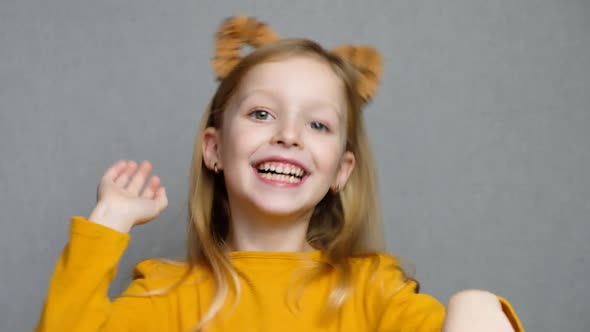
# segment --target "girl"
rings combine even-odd
[[[360,109],[375,95],[382,60],[373,48],[346,46],[328,52],[313,41],[298,39],[279,39],[267,26],[248,17],[231,17],[218,30],[214,69],[221,82],[202,120],[193,153],[188,211],[188,249],[185,263],[149,259],[137,265],[132,285],[112,303],[106,296],[116,266],[127,245],[131,227],[154,220],[167,206],[166,191],[148,162],[120,161],[111,166],[100,180],[97,205],[88,218],[72,216],[70,240],[57,263],[37,331],[403,331],[522,331],[522,327],[507,301],[481,290],[462,291],[450,299],[447,312],[433,297],[417,293],[418,283],[406,275],[394,256],[382,253],[374,168]],[[239,54],[243,42],[258,48],[242,59]]]

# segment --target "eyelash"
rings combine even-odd
[[[274,118],[274,116],[268,110],[260,108],[255,108],[253,111],[248,114],[248,116],[256,120],[263,121],[268,120],[268,118],[261,119],[257,118],[257,115],[259,115],[263,113],[268,116]],[[310,127],[315,130],[322,132],[330,132],[330,128],[325,124],[321,122],[317,121],[313,121],[310,123]],[[319,125],[319,128],[313,128],[317,125]]]
[[[328,126],[323,123],[322,123],[318,121],[312,121],[310,124],[311,128],[315,130],[318,130],[324,132],[330,132],[330,130]],[[319,128],[314,128],[314,124],[315,126],[316,124],[322,127]]]

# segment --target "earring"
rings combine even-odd
[[[219,163],[215,162],[213,167],[214,171],[214,173],[218,174],[219,172],[218,164]]]

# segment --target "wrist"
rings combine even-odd
[[[90,214],[87,219],[92,222],[99,224],[125,234],[129,233],[133,225],[132,221],[125,218],[118,214],[114,208],[110,204],[103,202],[98,202],[97,204]]]

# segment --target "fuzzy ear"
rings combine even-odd
[[[216,40],[215,55],[213,61],[213,68],[217,76],[218,81],[224,79],[242,59],[241,48],[242,44],[247,44],[253,47],[258,47],[278,39],[278,35],[271,30],[269,26],[262,22],[257,21],[255,18],[246,16],[236,16],[226,19],[220,26],[216,35]]]
[[[365,104],[375,95],[382,73],[382,58],[376,49],[366,46],[343,45],[333,49],[332,52],[352,64],[359,71],[358,90],[359,94]]]

